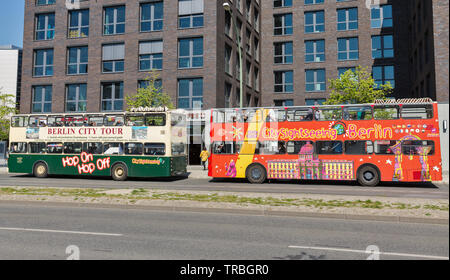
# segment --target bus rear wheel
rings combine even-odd
[[[121,164],[116,164],[112,169],[112,176],[113,180],[118,181],[125,181],[127,178],[127,169],[125,165]]]
[[[358,172],[358,181],[360,185],[365,186],[374,186],[378,185],[380,181],[380,177],[378,172],[376,168],[372,166],[368,165],[367,166],[363,166]]]
[[[39,162],[34,166],[33,175],[38,178],[44,178],[48,177],[48,168],[46,164],[42,162]]]
[[[249,167],[246,172],[246,177],[249,182],[253,184],[263,184],[266,179],[266,172],[265,168],[260,165],[253,165]]]

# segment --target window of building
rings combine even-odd
[[[139,71],[160,70],[163,68],[163,40],[158,40],[160,41],[142,42],[139,45]]]
[[[354,72],[356,71],[356,67],[339,67],[338,70],[338,77],[339,77],[343,74],[349,70],[352,70],[350,71]]]
[[[33,74],[35,77],[44,76],[52,76],[53,74],[53,49],[45,49],[41,50],[36,50],[34,53],[34,69]]]
[[[37,6],[46,5],[50,5],[55,4],[56,0],[36,0],[36,4]]]
[[[153,81],[153,86],[158,92],[162,92],[163,88],[162,87],[162,80],[160,79],[158,79]],[[144,89],[149,87],[151,83],[147,80],[142,80],[138,81],[138,88],[140,89]]]
[[[378,87],[379,87],[383,84],[387,84],[389,82],[394,89],[395,85],[395,81],[394,66],[392,65],[388,65],[386,66],[373,66],[372,69],[372,75],[374,80]]]
[[[225,100],[225,108],[230,108],[231,106],[231,99],[232,85],[228,83],[225,83]]]
[[[276,42],[278,43],[274,43],[274,63],[277,64],[292,64],[293,62],[293,43],[291,42]]]
[[[393,26],[392,5],[382,5],[379,7],[373,7],[371,10],[371,27],[374,28],[382,28],[391,27]]]
[[[102,66],[103,72],[104,73],[112,73],[123,72],[124,70],[125,45],[123,44],[112,44],[110,45],[104,45],[103,48],[102,60],[103,68]]]
[[[55,33],[55,16],[54,12],[49,14],[42,14],[36,15],[35,32],[35,40],[50,40],[54,39]]]
[[[280,15],[274,15],[274,35],[292,35],[293,31],[293,25],[292,14],[282,14]]]
[[[305,102],[307,106],[315,106],[322,105],[324,105],[322,104],[326,102],[326,99],[324,98],[320,98],[316,99],[305,99]]]
[[[275,83],[274,88],[275,93],[293,93],[294,89],[293,72],[294,71],[275,71],[274,74]]]
[[[89,35],[89,10],[75,10],[73,11],[69,11],[69,26],[68,37],[71,38],[75,38],[88,37]]]
[[[359,59],[359,53],[358,38],[356,37],[354,38],[339,38],[338,41],[338,60],[355,60]]]
[[[34,86],[33,88],[32,109],[32,113],[50,113],[52,110],[52,86]]]
[[[185,109],[190,109],[197,108],[199,109],[203,107],[203,78],[197,78],[195,79],[178,79],[178,108]]]
[[[179,68],[198,68],[203,67],[203,38],[192,38],[188,39],[179,39]]]
[[[87,74],[88,72],[88,47],[72,47],[68,49],[68,64],[67,73],[70,75],[83,74]]]
[[[87,85],[85,84],[74,84],[70,85],[66,85],[66,112],[86,112],[87,96]]]
[[[381,36],[372,36],[372,57],[373,59],[386,58],[390,58],[394,57],[393,35],[383,35]]]
[[[305,33],[311,33],[324,32],[325,30],[325,24],[324,11],[314,11],[312,12],[305,12],[305,25],[304,23],[305,29]]]
[[[305,62],[321,62],[325,61],[325,40],[315,40],[311,41],[305,41]]]
[[[285,107],[294,106],[294,101],[291,99],[288,99],[284,100],[274,100],[274,105],[277,107]]]
[[[285,7],[292,7],[292,0],[274,0],[273,2],[273,6],[274,8]]]
[[[140,32],[161,31],[163,28],[163,2],[153,2],[151,3],[145,3],[141,4],[140,9]]]
[[[307,5],[319,4],[323,4],[324,2],[324,0],[304,0],[304,4]]]
[[[320,91],[324,91],[326,90],[325,69],[316,69],[312,70],[306,70],[306,91],[309,92]]]
[[[231,67],[232,49],[229,45],[226,44],[225,47],[225,72],[228,74],[232,75]]]
[[[122,111],[123,109],[123,82],[113,82],[111,83],[103,83],[102,86],[102,111]]]
[[[106,35],[124,34],[125,32],[125,6],[119,6],[117,7],[108,7],[104,9],[104,29],[103,34]]]
[[[179,7],[178,11],[179,15],[179,28],[194,28],[203,27],[204,23],[204,5],[203,0],[178,0]]]
[[[337,12],[337,29],[338,31],[357,30],[358,28],[358,9],[356,8],[346,8],[344,9],[338,9]]]

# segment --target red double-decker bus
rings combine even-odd
[[[334,106],[271,108],[224,109],[213,109],[211,120],[211,156],[209,160],[209,176],[216,178],[246,178],[252,183],[262,183],[268,179],[329,180],[356,180],[363,186],[375,186],[381,181],[424,182],[442,180],[442,168],[437,104],[428,99],[405,99],[396,101],[378,101],[373,104]]]

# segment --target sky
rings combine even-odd
[[[23,32],[24,10],[24,5],[25,0],[0,0],[1,7],[0,12],[0,45],[15,45],[21,47],[23,46]]]

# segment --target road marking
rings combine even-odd
[[[300,249],[320,250],[329,251],[347,252],[350,253],[370,254],[370,253],[364,250],[360,250],[346,249],[341,248],[321,247],[320,247],[298,246],[288,246],[289,248]],[[401,253],[387,252],[380,252],[376,254],[390,256],[392,256],[411,257],[416,258],[423,258],[432,259],[445,260],[449,260],[449,257],[437,256],[426,255],[414,254]]]
[[[66,231],[58,230],[38,229],[18,228],[8,228],[0,227],[0,230],[11,231],[19,231],[38,232],[57,233],[73,234],[88,235],[107,236],[123,236],[122,234],[106,233],[87,232],[75,231]]]

